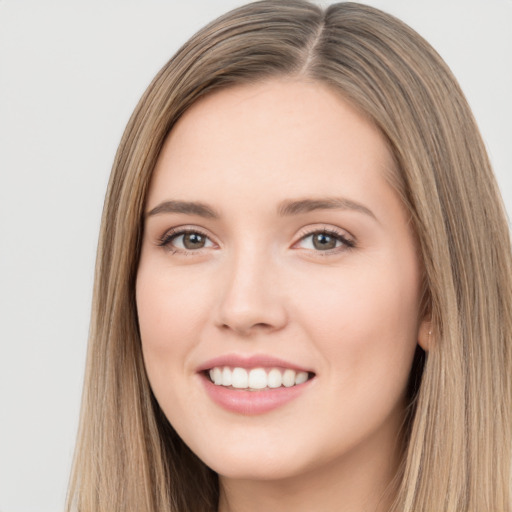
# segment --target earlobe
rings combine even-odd
[[[421,348],[425,351],[429,351],[432,347],[433,342],[432,331],[432,324],[430,320],[425,320],[421,322],[418,334],[418,343]]]

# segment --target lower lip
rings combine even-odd
[[[218,405],[231,412],[246,415],[252,415],[263,414],[283,406],[296,398],[308,388],[313,379],[308,380],[304,383],[290,387],[283,387],[272,389],[268,389],[253,391],[233,389],[218,385],[213,384],[206,376],[200,376],[206,391],[212,400]]]

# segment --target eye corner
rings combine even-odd
[[[297,241],[292,245],[293,249],[309,251],[316,254],[314,255],[325,256],[341,253],[356,248],[356,243],[355,238],[345,230],[337,227],[323,225],[306,228],[299,233]],[[309,239],[308,248],[301,244]]]
[[[173,254],[183,255],[187,256],[192,255],[197,255],[201,254],[206,250],[219,248],[219,244],[215,241],[211,235],[201,228],[194,226],[179,226],[167,230],[155,240],[155,245]],[[182,240],[178,243],[172,243],[180,239]],[[190,239],[185,238],[189,235]]]

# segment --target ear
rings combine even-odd
[[[421,348],[425,351],[429,351],[432,347],[433,343],[432,328],[432,324],[430,319],[424,319],[420,324],[418,334],[418,343]]]

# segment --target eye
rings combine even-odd
[[[167,248],[170,250],[180,252],[196,251],[202,249],[215,246],[214,245],[210,238],[200,231],[189,229],[185,230],[173,230],[165,234],[160,241],[159,245]]]
[[[332,230],[325,229],[312,232],[302,237],[296,245],[296,247],[317,251],[331,251],[343,248],[351,248],[355,246],[355,243],[339,232]]]

